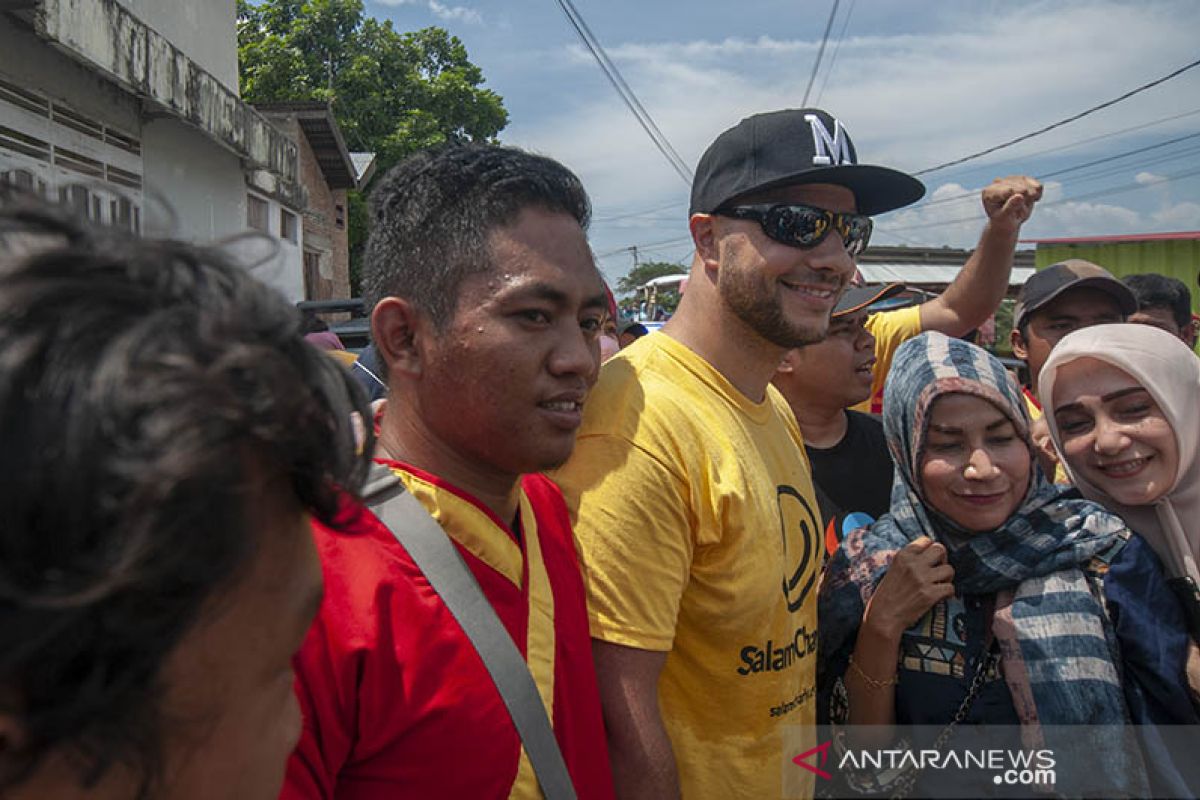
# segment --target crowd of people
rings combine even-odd
[[[677,311],[658,332],[621,324],[586,239],[591,206],[581,181],[557,161],[501,145],[453,144],[414,154],[380,180],[373,192],[363,280],[373,342],[358,358],[218,250],[91,227],[36,199],[9,194],[0,208],[0,505],[0,794],[14,798],[811,798],[818,778],[793,759],[817,746],[817,723],[833,726],[839,745],[894,747],[906,726],[988,726],[1013,726],[1019,747],[1069,748],[1062,731],[1089,725],[1092,761],[1060,763],[1054,793],[1064,796],[1195,796],[1200,783],[1189,737],[1200,722],[1200,373],[1188,287],[1164,276],[1117,277],[1079,259],[1037,271],[1017,297],[1011,344],[1029,383],[965,337],[993,314],[1008,291],[1016,240],[1043,192],[1032,177],[997,178],[980,194],[986,220],[974,253],[942,295],[899,311],[882,309],[904,286],[860,286],[854,258],[869,245],[873,216],[917,202],[925,186],[901,171],[862,163],[843,122],[818,108],[755,114],[719,135],[698,162],[687,220],[696,251]],[[936,774],[861,770],[841,776],[840,792],[902,796],[936,791]]]

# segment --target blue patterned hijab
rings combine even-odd
[[[1030,423],[1019,388],[1001,363],[982,348],[937,332],[927,332],[904,343],[896,352],[885,388],[883,418],[885,434],[896,469],[890,512],[881,519],[874,532],[908,543],[924,535],[947,545],[960,592],[985,593],[1015,586],[1020,580],[1082,563],[1115,544],[1126,525],[1097,504],[1063,496],[1068,493],[1047,481],[1038,464],[1029,432]],[[1029,481],[1022,503],[1001,527],[983,536],[972,533],[926,504],[919,477],[933,404],[938,398],[956,392],[986,399],[1009,418],[1030,451],[1031,467]]]
[[[840,676],[854,644],[866,605],[897,551],[924,535],[946,544],[958,594],[995,594],[997,598],[993,631],[1001,650],[1005,673],[1027,746],[1048,745],[1042,725],[1123,725],[1128,718],[1120,682],[1119,656],[1113,628],[1082,567],[1110,560],[1130,536],[1125,523],[1096,504],[1079,498],[1071,489],[1050,485],[1036,464],[1024,402],[1016,385],[1000,362],[978,346],[929,331],[904,343],[895,354],[884,392],[883,427],[896,468],[890,511],[869,528],[850,533],[827,565],[819,596],[820,661],[823,682]],[[1021,504],[1001,526],[991,532],[971,533],[925,503],[919,476],[933,403],[940,397],[957,392],[986,399],[1009,418],[1031,453],[1030,481]],[[1094,745],[1110,757],[1100,786],[1126,787],[1136,796],[1144,776],[1139,756],[1127,752],[1120,738],[1107,742],[1100,733]]]

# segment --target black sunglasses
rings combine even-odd
[[[715,214],[740,219],[747,219],[759,222],[766,236],[783,244],[807,249],[818,246],[833,229],[838,232],[848,253],[855,257],[866,248],[874,225],[870,217],[860,214],[835,212],[802,204],[757,204],[732,206],[718,209]]]

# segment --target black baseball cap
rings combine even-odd
[[[925,187],[918,179],[899,171],[883,167],[859,164],[853,143],[841,122],[823,110],[809,108],[784,110],[750,116],[718,136],[700,159],[693,182],[689,214],[713,212],[744,195],[780,186],[819,183],[843,186],[854,192],[858,213],[869,215],[879,214],[911,204],[924,196]]]
[[[832,312],[831,316],[836,317],[853,313],[895,296],[905,291],[906,287],[902,282],[880,285],[860,285],[848,287],[842,295]]]
[[[1019,293],[1013,315],[1014,327],[1021,329],[1032,314],[1069,289],[1088,287],[1101,291],[1109,295],[1118,303],[1123,315],[1128,316],[1138,310],[1138,301],[1130,288],[1102,267],[1083,259],[1071,259],[1051,265],[1037,272],[1026,280]]]

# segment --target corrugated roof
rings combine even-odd
[[[935,284],[949,284],[956,278],[962,266],[901,263],[860,263],[858,267],[866,284],[899,282],[914,285]],[[1031,267],[1013,267],[1009,282],[1010,286],[1021,286],[1036,271]]]
[[[352,189],[357,187],[357,174],[339,128],[327,103],[316,101],[286,101],[254,104],[255,109],[267,116],[295,116],[315,156],[327,183],[332,189]]]

